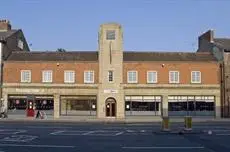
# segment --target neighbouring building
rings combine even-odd
[[[222,117],[230,117],[230,38],[218,38],[214,37],[214,32],[213,30],[209,30],[200,36],[199,37],[199,41],[198,52],[210,52],[216,58],[220,65],[220,71],[221,93],[221,113]]]
[[[47,114],[53,115],[55,119],[64,116],[84,116],[102,118],[115,118],[119,119],[130,118],[134,116],[142,117],[181,116],[189,115],[203,117],[220,117],[221,112],[220,87],[220,65],[216,58],[209,52],[149,52],[123,51],[123,33],[121,25],[114,23],[100,25],[98,45],[98,50],[81,52],[45,52],[13,51],[9,57],[4,61],[3,74],[3,95],[4,101],[9,113],[25,114],[28,98],[32,98],[34,103],[35,109],[45,110]]]
[[[21,29],[12,29],[11,26],[10,22],[7,20],[0,20],[0,86],[1,84],[0,97],[1,101],[0,102],[0,108],[2,105],[2,100],[3,102],[2,93],[2,77],[3,73],[2,69],[4,65],[3,64],[4,61],[10,56],[11,52],[16,51],[30,51],[30,50],[27,43],[23,33]]]

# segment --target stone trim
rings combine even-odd
[[[98,88],[98,84],[73,84],[75,83],[71,84],[55,84],[39,83],[3,83],[3,88],[17,88],[21,87],[28,88],[62,88],[66,89],[71,88],[89,88],[96,89]]]
[[[199,84],[123,84],[124,89],[152,89],[150,88],[159,89],[172,89],[170,88],[175,89],[179,88],[188,89],[220,89],[220,84],[209,85]]]

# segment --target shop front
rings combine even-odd
[[[53,115],[54,109],[54,101],[53,96],[49,96],[33,95],[9,95],[8,98],[8,114],[11,115],[24,115],[33,116],[36,112],[38,110],[42,111],[46,113],[46,115]]]
[[[169,116],[209,116],[214,117],[215,115],[215,97],[213,96],[168,96],[168,112]]]
[[[97,100],[96,96],[61,96],[61,115],[64,116],[96,116],[97,106]]]
[[[125,96],[125,112],[126,116],[160,116],[161,114],[161,107],[162,97],[160,96]]]

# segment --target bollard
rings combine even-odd
[[[189,131],[193,130],[192,129],[192,117],[190,116],[185,116],[184,122],[185,124],[184,123],[185,127],[184,130]]]
[[[170,131],[169,124],[169,117],[163,117],[162,120],[162,131]]]

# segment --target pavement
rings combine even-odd
[[[183,123],[171,123],[169,132],[163,132],[161,129],[161,124],[157,123],[129,123],[125,124],[113,123],[109,124],[101,123],[62,123],[49,122],[51,123],[33,121],[23,122],[16,122],[12,121],[4,122],[0,121],[0,152],[41,152],[64,152],[62,151],[71,152],[78,152],[84,151],[91,152],[100,152],[104,151],[117,152],[182,152],[230,152],[230,122],[200,122],[193,123],[192,130],[190,131],[184,131]]]

